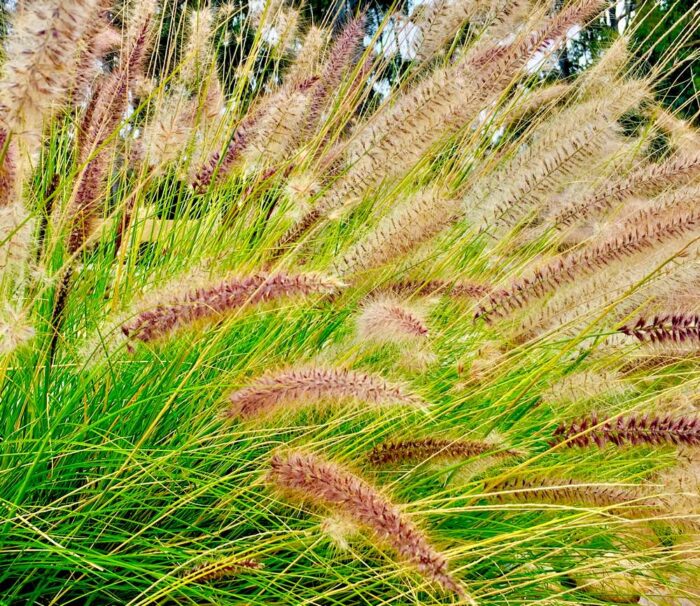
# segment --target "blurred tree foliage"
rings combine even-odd
[[[700,16],[700,5],[697,0],[680,0],[676,2],[663,0],[642,2],[638,8],[639,14],[632,41],[633,49],[636,55],[642,59],[647,69],[658,66],[664,57],[672,57],[672,64],[664,70],[665,76],[658,89],[659,95],[664,102],[694,119],[696,123],[700,122],[700,34],[698,23]]]

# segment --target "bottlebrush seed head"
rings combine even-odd
[[[365,28],[365,15],[360,16],[348,22],[334,43],[330,51],[329,56],[323,67],[321,77],[314,87],[311,98],[306,120],[307,124],[306,130],[310,132],[316,127],[323,112],[331,98],[338,91],[345,73],[357,60]]]
[[[476,603],[467,594],[462,584],[449,573],[445,557],[431,546],[425,535],[406,519],[399,509],[373,487],[347,470],[312,454],[298,451],[283,455],[277,454],[272,457],[271,468],[268,478],[272,485],[321,506],[327,507],[370,529],[381,543],[389,545],[405,560],[415,567],[424,577],[441,585],[446,591],[454,593],[471,604]]]
[[[522,502],[540,502],[573,505],[590,505],[603,508],[614,508],[616,512],[632,514],[639,513],[649,515],[650,509],[660,511],[665,505],[660,499],[647,496],[640,488],[609,485],[586,484],[570,478],[536,478],[513,477],[488,486],[488,493],[498,493],[494,496],[500,500],[508,500]]]
[[[423,315],[417,310],[396,299],[385,297],[381,297],[368,302],[364,306],[357,320],[357,331],[359,340],[380,343],[394,343],[401,344],[409,342],[422,343],[428,338],[429,330]]]
[[[405,390],[403,386],[391,383],[378,375],[338,368],[310,367],[285,369],[262,376],[247,387],[232,393],[229,397],[230,406],[225,413],[226,417],[252,418],[262,415],[285,404],[318,402],[325,400],[354,400],[379,405],[396,404],[414,406],[424,406],[424,402],[417,396]]]
[[[63,0],[59,2],[39,1],[33,2],[14,11],[13,27],[5,43],[3,77],[0,81],[0,121],[8,132],[12,132],[28,143],[31,155],[38,150],[44,125],[61,105],[68,87],[74,78],[77,46],[86,29],[95,17],[99,4],[99,0]]]
[[[375,447],[368,456],[368,460],[371,464],[379,466],[394,463],[399,463],[415,461],[455,459],[465,459],[485,454],[493,454],[500,457],[516,456],[521,453],[514,450],[501,450],[498,445],[488,441],[474,441],[439,439],[429,437],[415,440],[403,440],[392,442],[386,442]]]
[[[228,312],[250,305],[259,304],[290,296],[328,295],[336,293],[343,285],[332,278],[314,274],[261,274],[244,277],[234,277],[212,286],[200,288],[157,304],[153,309],[142,312],[132,320],[122,325],[121,330],[125,336],[145,342],[153,341],[164,337],[178,329],[197,322],[215,319]]]
[[[575,281],[578,277],[590,275],[617,261],[656,248],[664,243],[694,232],[700,227],[700,208],[689,208],[677,213],[673,212],[660,217],[650,217],[644,210],[637,214],[638,222],[629,226],[600,243],[592,245],[580,251],[574,251],[534,271],[531,276],[515,280],[510,286],[491,295],[488,304],[481,306],[477,312],[476,317],[504,316],[527,305],[530,301],[540,298],[562,286]]]
[[[260,570],[264,568],[263,564],[251,559],[247,559],[232,563],[228,560],[220,562],[214,561],[200,564],[186,571],[185,576],[198,583],[204,583],[234,577],[245,571]]]
[[[33,327],[28,322],[25,313],[5,304],[0,313],[0,355],[9,354],[19,347],[30,341],[34,336],[35,332]]]
[[[673,157],[664,163],[647,165],[633,172],[629,177],[610,184],[606,184],[593,194],[568,206],[558,213],[554,220],[556,225],[561,228],[568,226],[587,217],[607,211],[615,204],[621,202],[632,195],[644,193],[648,195],[661,190],[671,185],[676,185],[692,181],[700,174],[700,153],[695,153],[685,156]]]
[[[431,280],[424,281],[418,280],[403,280],[388,285],[387,290],[401,296],[421,295],[425,296],[430,295],[446,295],[457,299],[462,298],[471,299],[480,298],[490,293],[492,289],[489,285],[465,281]]]
[[[584,447],[594,444],[601,448],[610,442],[616,446],[648,444],[653,445],[669,444],[693,446],[700,445],[700,418],[685,416],[673,419],[670,415],[663,416],[635,415],[600,421],[595,413],[567,424],[563,423],[555,430],[552,444],[566,442],[569,447]]]
[[[659,343],[683,343],[692,341],[700,344],[700,315],[694,314],[667,314],[653,317],[650,321],[642,317],[632,326],[625,325],[618,329],[621,333],[633,337],[642,342]]]

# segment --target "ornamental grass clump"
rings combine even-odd
[[[325,12],[285,0],[218,3],[111,2],[107,0],[4,2],[0,80],[0,600],[3,605],[292,604],[613,604],[631,596],[648,605],[690,598],[700,546],[698,498],[700,271],[700,138],[689,71],[699,22],[688,0],[662,5],[594,0],[461,0],[346,6]],[[648,580],[630,592],[623,575],[599,575],[609,554],[642,565]]]

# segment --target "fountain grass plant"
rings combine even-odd
[[[700,132],[656,103],[655,88],[673,54],[651,71],[627,52],[624,35],[575,78],[552,84],[550,61],[572,34],[600,20],[601,0],[572,0],[556,11],[538,0],[454,0],[375,23],[364,12],[334,24],[307,24],[296,9],[281,2],[169,12],[155,3],[51,0],[14,9],[0,87],[0,406],[0,605],[379,604],[700,604],[700,509],[697,438],[700,379],[698,330]],[[425,29],[398,76],[388,77],[392,57],[378,48],[384,32],[405,23]],[[695,13],[677,44],[684,45],[700,22]]]

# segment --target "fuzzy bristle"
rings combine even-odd
[[[654,317],[650,320],[642,317],[633,325],[622,326],[619,331],[624,334],[632,336],[641,342],[660,343],[670,342],[675,343],[682,343],[690,341],[700,343],[700,315],[694,314],[667,314]]]
[[[553,444],[564,442],[570,447],[586,447],[594,444],[601,448],[609,443],[616,446],[648,444],[653,445],[671,444],[692,446],[700,444],[700,419],[693,417],[682,417],[638,415],[624,416],[601,421],[595,413],[567,424],[563,423],[555,430]]]
[[[314,274],[279,274],[260,274],[244,277],[234,277],[215,285],[197,289],[164,301],[157,301],[154,308],[140,313],[134,319],[123,324],[121,330],[128,338],[146,342],[158,340],[181,328],[199,321],[209,321],[214,320],[229,312],[236,310],[248,305],[255,305],[286,297],[334,294],[341,285],[334,279]]]
[[[620,514],[633,514],[650,515],[661,510],[664,505],[661,499],[648,496],[645,491],[636,487],[624,487],[584,483],[571,479],[513,477],[488,485],[488,493],[496,493],[496,497],[501,500],[512,500],[518,502],[539,502],[570,505],[586,505],[598,507]]]
[[[5,304],[4,308],[0,311],[0,354],[5,355],[10,353],[31,340],[35,334],[34,328],[28,322],[25,313]]]
[[[423,343],[430,333],[427,324],[420,311],[396,299],[381,297],[372,300],[365,304],[357,320],[358,338],[364,342],[387,343]]]
[[[370,529],[382,543],[388,544],[404,559],[411,564],[426,578],[441,585],[446,591],[457,594],[464,602],[475,603],[458,580],[449,573],[445,557],[432,547],[423,533],[405,518],[398,508],[366,482],[339,466],[308,453],[296,451],[285,455],[274,455],[271,462],[271,470],[268,477],[270,482],[278,488],[292,492],[319,505],[331,508]]]
[[[0,118],[5,129],[20,136],[30,156],[37,151],[45,124],[60,107],[70,84],[75,77],[76,46],[97,12],[101,0],[64,0],[52,2],[33,2],[23,10],[16,12],[11,35],[6,39],[4,75],[0,82]]]
[[[576,202],[556,214],[553,221],[558,227],[565,227],[583,219],[603,212],[610,209],[614,204],[619,203],[634,194],[644,193],[648,194],[661,190],[669,185],[682,183],[690,181],[700,174],[700,154],[691,154],[672,158],[661,164],[642,167],[625,179],[610,184],[606,184],[592,195]]]
[[[424,407],[422,399],[406,390],[403,386],[390,382],[378,375],[338,368],[307,366],[309,367],[290,368],[264,375],[247,387],[232,393],[228,398],[230,404],[225,413],[226,418],[251,418],[263,415],[286,404],[305,403],[342,399],[369,403],[375,405],[388,405],[393,404]]]
[[[430,438],[404,440],[384,443],[374,448],[368,456],[368,460],[371,464],[379,466],[394,463],[413,462],[417,461],[455,459],[465,459],[486,454],[493,454],[500,457],[518,456],[518,451],[508,449],[504,450],[492,442],[488,441],[476,441],[454,440]]]
[[[260,563],[251,559],[237,561],[232,563],[228,560],[218,562],[216,561],[200,564],[186,571],[185,576],[197,583],[204,583],[231,578],[239,575],[243,572],[250,571],[261,570],[265,567]]]
[[[404,296],[417,295],[423,296],[438,295],[444,295],[458,299],[462,298],[469,299],[478,299],[490,293],[492,289],[490,285],[462,280],[449,281],[451,280],[408,280],[394,282],[388,285],[387,290],[398,295]]]
[[[534,271],[532,276],[516,280],[506,289],[491,295],[488,305],[482,306],[477,313],[477,317],[488,319],[492,315],[505,315],[528,304],[532,300],[541,297],[563,285],[574,281],[579,277],[589,275],[616,261],[651,250],[666,242],[694,232],[700,227],[700,208],[696,207],[677,213],[673,213],[657,217],[644,211],[638,213],[637,220],[618,232],[614,232],[611,236],[602,242],[579,251],[574,251],[547,265]]]

